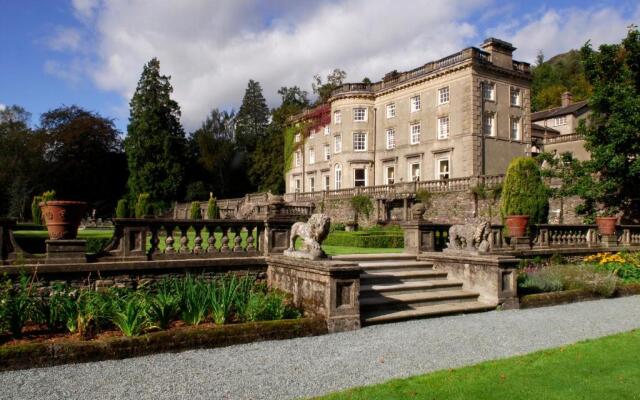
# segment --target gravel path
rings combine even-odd
[[[306,397],[446,368],[456,367],[563,345],[582,340],[640,328],[640,296],[578,303],[568,305],[527,310],[493,312],[413,321],[369,327],[353,332],[282,341],[264,342],[217,349],[191,351],[175,354],[163,354],[124,360],[70,365],[10,372],[0,374],[0,399],[280,399]]]

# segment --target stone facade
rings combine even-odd
[[[292,158],[292,165],[285,178],[287,193],[329,190],[403,182],[453,178],[503,173],[512,158],[530,154],[531,133],[530,114],[530,76],[528,64],[512,60],[512,52],[516,49],[506,42],[492,38],[486,40],[480,49],[473,47],[407,72],[392,71],[379,82],[368,84],[346,84],[335,90],[330,100],[331,123],[312,132],[306,137],[297,136],[296,140],[301,144]]]

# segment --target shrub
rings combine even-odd
[[[501,217],[503,218],[509,215],[529,215],[531,223],[544,223],[547,221],[549,206],[548,202],[549,192],[542,180],[540,169],[537,164],[533,159],[526,157],[520,157],[513,160],[509,165],[505,179],[501,195]]]
[[[210,197],[208,201],[207,210],[207,218],[210,219],[215,219],[219,218],[219,211],[217,205],[217,199],[210,194]]]
[[[76,299],[72,292],[70,292],[67,286],[63,284],[57,283],[53,285],[51,290],[47,296],[37,297],[34,300],[34,322],[42,323],[47,325],[49,331],[58,331],[66,328],[69,319],[77,319],[77,312]]]
[[[374,248],[404,248],[404,236],[401,231],[397,233],[391,231],[369,232],[350,232],[334,231],[328,235],[323,244],[327,245],[338,246]]]
[[[0,311],[2,315],[6,325],[5,329],[8,329],[14,337],[20,337],[25,324],[33,315],[35,310],[34,305],[34,299],[30,296],[31,286],[31,281],[29,277],[22,275],[16,284],[10,280],[5,280],[2,285],[0,298],[2,311]]]
[[[418,191],[417,191],[415,195],[416,200],[425,205],[425,206],[429,206],[431,204],[432,194],[432,193],[426,190],[422,189]]]
[[[129,212],[128,201],[125,199],[120,199],[117,204],[116,211],[116,218],[126,218],[130,215]]]
[[[285,297],[283,294],[276,292],[267,292],[257,291],[251,293],[243,318],[244,320],[252,322],[257,321],[277,320],[285,318],[286,308]]]
[[[43,225],[41,209],[39,205],[42,202],[50,201],[55,199],[56,193],[54,190],[49,190],[38,196],[34,196],[31,205],[31,209],[32,219],[33,223],[39,225]]]
[[[540,271],[528,273],[521,278],[518,285],[522,292],[522,294],[529,293],[553,292],[563,290],[564,286],[562,280],[555,274],[546,273],[545,269],[541,269]]]
[[[341,231],[345,231],[346,228],[344,224],[340,223],[331,223],[330,228],[330,232]]]
[[[138,197],[135,207],[135,218],[142,218],[151,215],[152,211],[150,201],[150,195],[147,193],[141,193]]]
[[[113,307],[113,301],[110,291],[104,292],[99,292],[91,290],[82,290],[78,296],[77,307],[77,317],[75,323],[72,321],[67,321],[67,326],[70,332],[74,332],[77,330],[81,337],[86,339],[94,336],[100,328],[104,327],[111,318]]]
[[[196,220],[202,219],[202,216],[200,208],[200,204],[198,201],[194,201],[191,203],[190,212],[190,218]]]

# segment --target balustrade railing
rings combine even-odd
[[[581,140],[585,139],[583,135],[579,133],[570,133],[572,134],[558,135],[560,136],[551,137],[547,137],[543,139],[543,144],[547,145],[552,144],[563,143]]]
[[[592,247],[598,245],[599,241],[599,237],[596,225],[562,225],[541,224],[532,226],[533,238],[533,247]]]

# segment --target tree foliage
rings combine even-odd
[[[186,157],[186,141],[184,132],[179,120],[181,114],[179,104],[171,99],[172,87],[170,83],[170,77],[160,74],[160,62],[155,57],[145,65],[130,105],[130,114],[127,137],[124,142],[129,168],[129,176],[128,185],[131,198],[135,199],[140,193],[147,193],[154,199],[167,205],[179,196],[184,184]]]
[[[208,201],[207,210],[207,218],[210,219],[215,219],[219,218],[219,212],[217,204],[217,199],[211,195]]]
[[[640,218],[640,196],[638,190],[640,183],[640,34],[637,29],[631,29],[621,43],[601,45],[596,52],[588,42],[581,50],[586,76],[593,89],[589,104],[592,113],[587,124],[580,126],[577,130],[584,135],[587,149],[591,154],[591,159],[584,164],[592,180],[588,184],[583,186],[580,194],[586,201],[585,213],[591,213],[598,204],[602,207],[621,209],[627,218],[637,222]]]
[[[248,172],[251,183],[260,191],[270,191],[274,193],[284,193],[284,175],[286,152],[282,153],[285,147],[287,123],[290,117],[299,113],[310,104],[306,92],[295,85],[294,87],[282,87],[278,92],[281,97],[281,105],[273,110],[271,121],[267,129],[267,136],[258,143],[257,147],[251,158],[251,164]]]
[[[547,61],[544,61],[544,56],[541,51],[538,55],[536,64],[532,69],[532,84],[531,89],[532,93],[531,106],[533,112],[549,108],[560,106],[561,98],[561,94],[567,91],[572,93],[574,101],[579,101],[587,99],[590,95],[591,91],[591,84],[587,81],[581,61],[579,52],[574,49],[569,52],[557,55]]]
[[[368,219],[374,209],[372,201],[370,197],[366,195],[357,195],[352,197],[350,201],[351,207],[354,212],[354,221],[357,225],[360,215],[364,215]]]
[[[326,82],[323,83],[321,76],[318,74],[314,75],[312,86],[313,92],[314,94],[318,95],[318,100],[317,98],[316,104],[322,104],[327,102],[331,95],[332,91],[341,85],[344,81],[346,79],[347,73],[343,70],[336,68],[332,72],[328,74],[326,78]]]
[[[266,130],[269,120],[269,109],[266,104],[266,101],[263,95],[261,86],[259,82],[250,79],[243,98],[241,106],[236,117],[236,140],[239,150],[243,151],[250,154],[254,151],[260,138],[266,136]]]
[[[501,194],[501,207],[500,211],[502,219],[510,215],[529,215],[531,223],[546,223],[548,217],[549,205],[548,201],[549,195],[548,189],[543,182],[539,166],[534,159],[526,157],[514,158],[510,164],[507,171]]]

